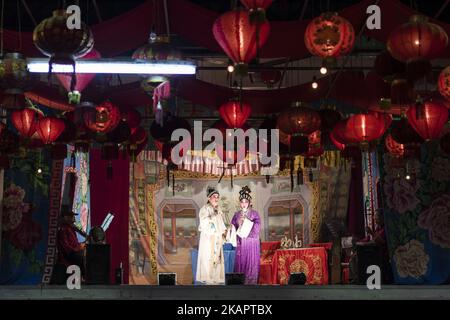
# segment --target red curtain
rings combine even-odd
[[[112,161],[113,169],[113,176],[111,180],[107,179],[106,169],[108,161],[102,160],[100,154],[100,150],[95,149],[90,151],[90,183],[91,205],[91,222],[93,226],[100,226],[109,211],[114,215],[114,219],[106,233],[107,243],[111,245],[111,268],[110,273],[111,279],[111,283],[115,283],[114,271],[122,262],[123,268],[123,279],[124,283],[128,284],[129,272],[129,243],[128,239],[129,213],[129,159],[120,159]]]
[[[152,1],[148,1],[143,4],[121,15],[96,25],[91,26],[95,41],[95,48],[105,57],[112,57],[135,49],[146,42],[153,23],[152,18]],[[179,35],[195,44],[217,52],[222,52],[219,46],[213,37],[212,28],[213,23],[220,13],[206,9],[187,0],[168,0],[168,7],[171,32]],[[310,55],[304,44],[303,37],[306,27],[311,20],[303,20],[301,21],[283,21],[271,22],[271,33],[267,42],[260,53],[261,58],[275,58],[280,57],[303,58]],[[381,30],[364,30],[366,35],[384,43],[386,42],[390,32],[396,27],[408,21],[409,16],[416,12],[412,9],[395,0],[380,0],[379,4],[381,11]],[[339,11],[340,15],[349,20],[357,31],[361,28],[368,16],[366,10],[369,5],[373,4],[373,0],[365,0]],[[40,54],[33,44],[31,32],[22,32],[22,53],[28,56],[39,56]],[[4,48],[8,51],[18,51],[19,38],[17,31],[4,30]],[[446,32],[450,35],[450,25],[433,19],[429,20],[443,27]],[[443,58],[450,57],[450,46],[448,46]]]

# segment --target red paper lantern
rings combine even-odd
[[[324,58],[326,62],[333,63],[337,57],[347,54],[352,50],[355,39],[355,33],[352,25],[344,18],[338,15],[337,13],[328,12],[322,14],[318,17],[314,18],[308,25],[305,32],[304,39],[306,47],[312,55],[318,56]]]
[[[221,117],[225,122],[229,128],[241,128],[247,120],[251,112],[251,108],[249,104],[243,103],[242,104],[238,101],[230,101],[220,106],[219,111]]]
[[[420,15],[413,15],[408,22],[395,29],[389,36],[387,43],[387,48],[393,57],[398,60],[407,63],[407,71],[411,80],[416,80],[428,73],[431,67],[430,60],[440,57],[443,54],[448,42],[448,37],[445,31],[439,25],[429,22],[427,17]]]
[[[51,72],[53,63],[64,64],[71,64],[75,68],[75,59],[79,58],[87,54],[93,48],[94,42],[93,36],[91,31],[85,23],[81,23],[80,28],[68,29],[68,19],[72,16],[66,10],[61,9],[53,11],[53,16],[45,19],[34,28],[33,35],[33,41],[36,47],[45,55],[50,57],[49,66],[49,72]],[[76,83],[75,72],[72,72],[72,80],[71,89],[72,91]]]
[[[435,139],[439,138],[441,131],[448,119],[448,111],[446,107],[442,103],[435,101],[427,101],[422,104],[418,103],[410,107],[406,113],[407,115],[408,121],[414,129],[424,140],[428,140]]]
[[[37,124],[37,131],[40,138],[44,144],[49,144],[55,142],[57,138],[61,135],[65,128],[64,121],[60,119],[52,117],[44,117],[39,120]]]
[[[72,75],[61,73],[56,74],[56,76],[59,81],[64,88],[69,92],[69,102],[76,103],[80,103],[80,94],[87,86],[92,80],[95,76],[95,74],[85,73],[78,73],[75,75],[76,83],[73,89],[71,89]],[[81,60],[96,59],[102,58],[100,54],[97,50],[93,49],[90,52],[83,56]]]
[[[390,126],[393,120],[392,115],[388,113],[384,113],[372,111],[369,111],[369,115],[370,114],[374,116],[380,121],[382,126],[381,125],[379,136],[376,138],[380,138],[387,130]]]
[[[333,127],[332,134],[335,140],[336,140],[340,143],[346,145],[356,144],[359,142],[357,137],[354,135],[353,131],[347,130],[347,123],[348,119],[344,119],[340,121]]]
[[[43,113],[39,110],[32,108],[27,108],[11,112],[11,121],[14,126],[19,132],[22,136],[27,138],[31,138],[36,131],[37,125],[38,120],[43,117]]]
[[[114,129],[119,123],[121,118],[121,114],[119,108],[110,102],[106,101],[94,107],[96,109],[89,109],[85,111],[83,115],[84,121],[86,125],[90,130],[101,133],[106,133]]]
[[[287,109],[281,113],[278,119],[277,123],[279,128],[286,133],[292,135],[308,135],[319,129],[321,124],[321,119],[319,113],[312,109],[303,105],[297,101],[293,106]]]
[[[312,148],[317,148],[320,146],[321,142],[321,132],[322,131],[318,130],[312,133],[308,136],[308,143],[311,149]]]
[[[450,66],[448,67],[447,67],[443,70],[441,72],[438,79],[438,89],[441,95],[450,101]]]
[[[389,153],[395,156],[399,156],[400,157],[404,155],[405,149],[404,145],[397,142],[393,139],[391,134],[388,134],[385,139],[385,145]]]
[[[335,131],[330,131],[329,135],[330,139],[335,146],[341,151],[343,151],[345,148],[345,144],[342,143],[338,141],[335,137],[333,132]]]
[[[352,135],[356,137],[359,142],[364,143],[374,140],[381,136],[384,132],[384,124],[376,116],[369,114],[358,114],[350,117],[347,122],[346,128]]]
[[[214,23],[213,28],[213,34],[216,40],[227,55],[238,67],[244,70],[246,69],[246,65],[256,56],[258,49],[264,45],[268,37],[270,30],[270,26],[267,21],[257,26],[252,24],[250,20],[248,11],[238,10],[223,13]]]

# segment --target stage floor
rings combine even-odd
[[[0,286],[0,299],[40,300],[75,299],[101,300],[105,299],[144,300],[385,300],[416,300],[441,299],[450,300],[450,286],[446,285],[438,286],[398,286],[392,285],[384,286],[379,290],[370,290],[363,286],[340,285],[320,286],[188,286],[130,286],[126,285],[120,286],[110,285],[112,286],[84,286],[79,290],[69,290],[64,286]]]

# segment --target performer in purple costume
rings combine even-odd
[[[254,223],[248,237],[242,238],[237,235],[237,244],[235,260],[235,267],[234,272],[245,273],[245,284],[257,284],[258,280],[260,261],[260,225],[261,221],[258,212],[252,209],[250,190],[248,186],[246,186],[241,189],[239,198],[241,210],[235,213],[231,222],[235,227],[237,231],[246,218]]]

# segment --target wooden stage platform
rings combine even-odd
[[[443,299],[450,300],[450,286],[446,285],[438,286],[398,286],[392,285],[384,286],[379,290],[370,290],[363,286],[340,285],[320,286],[197,286],[132,286],[126,285],[118,286],[114,285],[108,286],[91,286],[85,285],[79,290],[69,290],[64,286],[0,286],[0,300],[36,300],[80,299],[97,300],[111,299],[126,300],[439,300]]]

